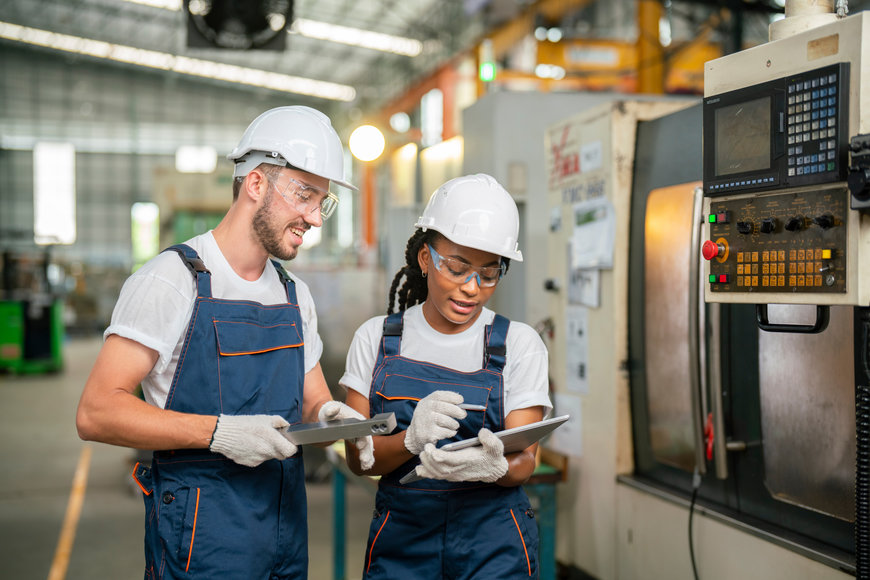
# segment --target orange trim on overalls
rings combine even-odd
[[[525,555],[527,562],[530,578],[532,575],[531,566],[529,558],[528,553],[521,529],[515,516],[512,508],[510,512],[518,531],[519,536],[521,540],[524,550]]]
[[[153,491],[153,489],[149,491],[144,488],[144,487],[139,481],[136,476],[136,472],[141,462],[136,462],[134,466],[132,471],[131,476],[142,491],[146,496],[150,496]]]
[[[417,397],[399,396],[389,397],[380,392],[376,392],[376,394],[385,399],[390,401],[399,400],[407,400],[420,402],[421,398]]]
[[[368,557],[368,563],[366,567],[366,572],[368,573],[371,564],[372,558],[372,553],[376,543],[379,535],[385,526],[390,515],[390,512],[388,511],[385,516],[384,522],[379,529],[372,542]]]
[[[258,354],[279,350],[289,348],[296,348],[305,344],[301,342],[297,344],[287,345],[283,345],[266,349],[261,350],[240,352],[233,353],[219,352],[222,356],[236,356]]]
[[[189,571],[190,564],[192,557],[192,553],[194,544],[198,514],[199,501],[200,497],[200,488],[197,488],[196,502],[195,507],[194,518],[189,551],[185,572]]]

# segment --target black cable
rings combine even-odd
[[[690,505],[688,524],[688,535],[690,555],[694,578],[695,580],[699,580],[699,577],[695,558],[693,540],[693,523],[694,507],[696,502],[698,490],[701,483],[701,477],[698,469],[696,466],[693,476],[693,488]]]

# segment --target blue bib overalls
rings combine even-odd
[[[420,462],[416,458],[380,479],[365,558],[364,579],[382,579],[524,579],[538,577],[538,530],[528,498],[521,487],[506,487],[479,482],[455,482],[427,479],[404,485],[398,481]],[[395,412],[398,430],[407,429],[417,402],[435,390],[450,390],[462,394],[465,402],[486,406],[486,411],[468,411],[453,441],[474,437],[483,426],[495,432],[504,429],[503,369],[505,362],[505,343],[509,321],[500,315],[486,328],[483,366],[479,371],[465,372],[401,357],[402,316],[401,311],[386,318],[369,397],[371,413]]]
[[[219,454],[198,450],[155,451],[151,468],[138,464],[133,474],[145,492],[146,524],[145,542],[146,580],[184,578],[258,580],[307,579],[307,510],[302,452],[285,460],[269,460],[254,468],[244,467]],[[293,424],[301,420],[304,372],[302,324],[294,284],[278,264],[274,263],[287,290],[288,303],[267,306],[251,301],[214,299],[211,295],[211,276],[194,250],[182,244],[169,248],[178,252],[196,278],[197,296],[165,407],[178,412],[212,415],[276,414]]]

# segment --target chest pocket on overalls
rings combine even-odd
[[[260,413],[279,414],[292,421],[299,416],[300,403],[297,393],[302,390],[291,387],[293,377],[284,372],[285,365],[274,363],[284,356],[297,357],[299,368],[303,365],[303,341],[300,329],[292,322],[271,323],[258,320],[245,319],[241,320],[213,320],[217,340],[221,405],[223,414],[253,414]],[[255,384],[250,377],[257,377]]]
[[[479,375],[475,383],[463,382],[461,374],[446,368],[446,371],[461,375],[449,378],[413,376],[409,374],[389,374],[384,381],[376,390],[371,403],[374,413],[395,412],[398,424],[405,430],[410,423],[416,405],[422,398],[435,391],[444,390],[457,392],[463,396],[464,403],[487,406],[489,402],[492,385],[481,384]],[[461,421],[459,431],[454,438],[442,442],[465,439],[476,436],[482,427],[492,428],[486,421],[486,411],[468,410],[466,418]]]

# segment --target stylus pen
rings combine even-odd
[[[461,409],[465,410],[478,411],[485,411],[487,406],[474,404],[463,403],[458,405]]]

